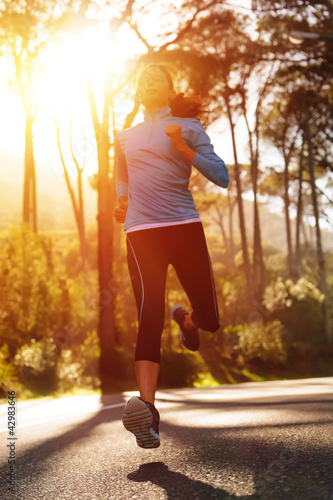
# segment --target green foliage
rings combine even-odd
[[[287,272],[287,253],[283,252],[280,252],[273,255],[271,255],[267,258],[266,263],[266,267],[269,273],[277,277],[282,275]]]
[[[40,339],[48,333],[55,327],[59,326],[59,312],[62,308],[65,289],[59,281],[59,276],[55,271],[52,259],[52,244],[50,239],[34,234],[25,228],[14,227],[2,238],[0,254],[0,301],[1,305],[0,326],[0,342],[8,344],[13,356],[20,345],[30,342],[32,338]]]
[[[53,243],[51,238],[36,234],[24,228],[13,227],[2,239],[0,254],[0,301],[1,305],[0,324],[0,342],[9,344],[12,356],[22,344],[29,343],[32,338],[39,340],[56,333],[77,330],[81,329],[87,322],[92,323],[97,319],[95,309],[97,282],[96,276],[82,273],[74,278],[67,277],[61,258],[53,250]]]
[[[71,349],[66,349],[62,350],[57,367],[58,390],[63,391],[69,390],[76,386],[89,386],[95,389],[99,386],[98,373],[98,361],[100,354],[99,340],[96,329],[88,333],[83,343],[72,347]]]
[[[45,371],[48,366],[54,366],[55,362],[54,360],[56,353],[56,346],[52,339],[44,339],[40,341],[36,342],[35,339],[31,339],[31,344],[24,344],[17,352],[14,359],[16,367],[28,367],[35,373],[41,373]]]
[[[57,376],[57,364],[62,362],[64,354],[59,355],[63,349],[71,349],[78,345],[79,358],[83,357],[80,348],[86,348],[89,353],[92,349],[88,335],[87,345],[85,339],[87,332],[95,327],[97,316],[96,304],[97,277],[95,272],[79,273],[75,276],[69,278],[61,258],[53,249],[53,238],[33,233],[25,227],[20,228],[13,226],[8,232],[3,234],[0,249],[0,346],[8,350],[7,363],[19,374],[19,379],[23,385],[52,390],[56,387],[58,375],[62,378],[66,378],[60,368]],[[86,362],[91,360],[90,353]]]
[[[0,396],[7,396],[6,392],[8,387],[11,387],[12,391],[16,389],[18,380],[18,376],[17,371],[13,365],[10,361],[10,355],[9,350],[7,345],[3,345],[0,349]]]
[[[246,359],[251,360],[258,358],[266,362],[270,362],[276,364],[284,363],[287,359],[288,351],[288,343],[285,329],[281,322],[276,320],[266,323],[259,321],[254,321],[246,325],[237,332],[238,338],[238,346]]]
[[[247,289],[245,276],[241,273],[235,273],[227,280],[219,280],[222,298],[222,310],[221,321],[224,328],[228,325],[233,325],[239,323],[239,318],[247,318],[250,312],[250,310],[247,298]]]
[[[284,280],[280,276],[276,281],[267,287],[264,293],[263,304],[270,313],[271,318],[279,319],[292,333],[294,340],[313,341],[322,335],[323,328],[322,304],[324,296],[311,282],[304,278],[300,278],[295,284],[291,279]]]
[[[56,368],[57,366],[57,351],[56,346],[52,338],[46,338],[39,341],[32,339],[30,343],[22,345],[17,351],[13,361],[16,368],[20,376],[21,381],[24,385],[37,392],[46,393],[56,390],[57,386]]]
[[[192,386],[196,382],[201,381],[200,373],[207,371],[207,369],[199,354],[195,353],[184,352],[183,350],[173,350],[161,349],[161,364],[159,376],[159,385],[166,387],[177,387]]]
[[[58,390],[63,391],[70,390],[75,386],[79,385],[79,381],[84,369],[79,361],[74,362],[75,356],[72,350],[68,349],[61,350],[60,358],[57,367]]]
[[[47,391],[53,389],[62,392],[70,390],[76,386],[97,388],[99,384],[98,375],[98,361],[100,354],[99,342],[96,330],[88,333],[83,343],[75,346],[71,349],[67,348],[58,350],[53,338],[47,338],[37,342],[33,338],[30,344],[24,344],[17,352],[13,361],[15,365],[7,364],[11,371],[9,373],[17,371],[20,376],[22,383],[35,390],[42,390]]]

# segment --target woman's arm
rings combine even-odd
[[[205,131],[201,122],[196,120],[195,126],[195,130],[191,131],[191,136],[189,140],[191,147],[187,146],[184,142],[182,136],[182,130],[181,125],[169,125],[166,130],[166,134],[170,137],[174,148],[206,177],[212,182],[224,188],[228,187],[229,183],[229,177],[228,170],[223,160],[215,153],[214,148],[210,141],[209,137]]]

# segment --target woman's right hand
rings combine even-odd
[[[115,208],[113,213],[115,218],[118,223],[124,223],[128,206],[128,198],[126,197],[120,197],[124,199],[122,199],[118,200],[120,201],[120,205],[119,205]]]

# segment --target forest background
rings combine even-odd
[[[87,0],[1,0],[0,9],[0,397],[5,397],[8,390],[16,390],[20,398],[78,392],[135,390],[134,355],[137,331],[137,312],[127,268],[124,228],[113,219],[113,210],[116,205],[114,145],[117,132],[142,121],[142,109],[135,97],[138,72],[149,62],[167,63],[174,78],[176,91],[202,96],[206,110],[202,119],[216,151],[228,165],[231,182],[227,191],[214,185],[192,167],[190,187],[203,222],[213,266],[221,323],[218,333],[202,332],[199,352],[185,351],[179,344],[178,330],[168,314],[175,302],[191,307],[172,266],[168,274],[159,387],[202,386],[257,380],[333,375],[332,323],[333,319],[332,141],[333,135],[333,5],[332,1],[219,1],[197,0],[166,2]],[[313,38],[292,38],[292,30],[313,33]]]

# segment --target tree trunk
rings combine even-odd
[[[309,241],[308,237],[306,233],[304,219],[302,216],[301,221],[300,220],[302,230],[304,242],[306,249],[310,248],[309,247]]]
[[[114,299],[115,289],[113,263],[114,259],[112,222],[112,185],[109,166],[109,151],[110,147],[109,130],[109,111],[111,102],[106,80],[104,95],[103,123],[99,122],[96,103],[91,80],[87,76],[87,86],[89,102],[96,139],[98,159],[98,178],[97,182],[98,210],[97,220],[98,224],[98,258],[99,280],[99,315],[98,332],[100,343],[101,353],[99,361],[99,375],[101,382],[101,390],[104,395],[114,387],[114,379],[116,375],[112,361],[114,359],[115,335],[114,310]]]
[[[108,352],[115,346],[114,329],[114,296],[113,249],[113,244],[112,223],[110,223],[112,216],[111,187],[111,181],[108,174],[109,166],[109,138],[106,130],[102,140],[100,134],[100,143],[98,147],[98,166],[99,164],[98,176],[98,255],[100,307],[99,310],[99,323],[98,330],[100,341],[101,352],[100,361],[100,373],[102,393],[109,390],[112,386],[112,379],[113,373]]]
[[[324,295],[323,309],[324,317],[324,323],[325,335],[329,344],[332,344],[331,327],[330,320],[329,299],[326,278],[326,269],[324,256],[322,247],[320,226],[319,225],[319,214],[317,196],[314,172],[314,167],[312,149],[312,140],[309,122],[309,118],[307,115],[305,123],[308,147],[308,160],[312,192],[312,197],[315,220],[316,238],[317,252],[319,269],[320,289]]]
[[[56,128],[57,142],[60,157],[63,169],[66,185],[70,198],[78,231],[80,246],[80,251],[82,262],[82,267],[84,268],[86,264],[87,254],[87,250],[85,234],[84,215],[84,208],[82,188],[82,171],[79,166],[72,150],[72,156],[77,168],[77,172],[78,198],[78,203],[77,203],[74,191],[72,187],[70,178],[67,169],[64,157],[63,156],[60,139],[60,129],[56,120],[54,120]]]
[[[24,104],[25,118],[25,147],[24,170],[23,201],[23,209],[22,218],[23,222],[28,224],[32,228],[34,232],[37,232],[37,210],[36,187],[36,180],[35,165],[33,147],[33,138],[32,127],[34,119],[33,118],[29,104]]]
[[[226,104],[231,133],[234,157],[235,165],[235,175],[237,190],[237,200],[239,212],[239,220],[241,237],[243,256],[247,286],[248,298],[251,305],[254,300],[254,296],[253,283],[251,273],[249,257],[248,252],[244,213],[242,198],[242,190],[240,176],[240,171],[237,152],[234,129],[234,124],[232,118],[230,105],[229,100],[229,96],[226,96],[225,100]]]
[[[231,265],[231,258],[230,247],[225,229],[222,217],[220,217],[220,225],[222,237],[223,238],[226,250],[227,261],[229,266]]]
[[[118,223],[112,215],[113,239],[114,259],[119,265],[122,261],[121,254],[121,246],[122,236],[124,232],[124,226]],[[114,202],[115,207],[118,201],[116,186],[116,167],[115,157],[112,164],[113,168],[111,173],[112,179],[112,191],[111,195]],[[112,101],[112,120],[113,136],[116,137],[116,119],[113,100]],[[140,105],[135,105],[132,114],[137,113]],[[113,145],[113,152],[114,150],[114,143]],[[135,117],[134,115],[133,121]]]
[[[235,252],[235,248],[233,236],[233,215],[234,203],[231,203],[229,190],[228,189],[227,195],[228,199],[229,215],[229,226],[230,246],[230,253],[231,257],[232,267],[233,269],[235,266],[234,260]]]
[[[293,268],[293,254],[292,250],[291,231],[290,224],[289,207],[290,203],[289,194],[289,159],[285,153],[283,153],[285,166],[284,171],[284,196],[285,214],[286,232],[287,238],[288,260],[288,265],[290,277],[294,275]]]
[[[215,205],[217,217],[212,219],[213,220],[217,223],[221,230],[221,233],[223,241],[225,246],[226,252],[226,259],[229,266],[231,265],[230,241],[228,241],[227,233],[226,233],[223,221],[223,216],[218,205],[216,203]]]
[[[302,215],[302,191],[303,169],[303,161],[304,139],[302,143],[299,162],[299,176],[298,181],[299,179],[298,200],[297,207],[296,230],[296,236],[295,259],[295,269],[298,277],[300,277],[302,273],[301,270],[301,262],[300,239],[300,234]]]
[[[78,168],[77,172],[78,178],[77,176],[78,192],[78,203],[79,207],[78,216],[78,228],[80,244],[80,250],[83,268],[87,265],[87,244],[85,231],[84,214],[83,190],[82,185],[82,170]]]
[[[256,115],[256,152],[254,156],[253,175],[254,206],[254,262],[257,262],[258,270],[259,295],[258,298],[259,302],[261,301],[264,291],[266,287],[266,271],[263,256],[260,225],[259,210],[257,196],[258,174],[259,152],[259,103],[258,103]],[[254,273],[254,278],[256,282],[256,276]]]
[[[255,128],[256,138],[256,151],[254,154],[253,139],[253,133],[250,128],[247,117],[245,99],[244,93],[242,93],[242,105],[243,113],[248,133],[251,164],[251,178],[253,187],[254,201],[254,224],[253,239],[253,271],[255,294],[256,300],[261,300],[261,296],[266,286],[266,273],[263,258],[260,227],[260,223],[258,206],[257,195],[258,171],[259,149],[259,113],[260,99],[259,99],[256,110],[256,124]]]

